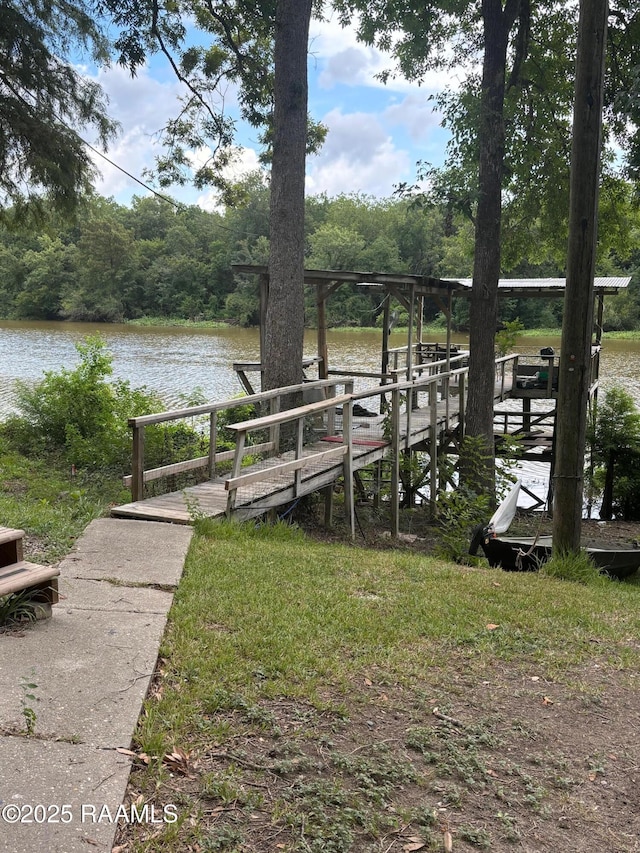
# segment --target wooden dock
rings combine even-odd
[[[279,389],[229,401],[130,419],[134,440],[133,475],[125,480],[132,489],[132,502],[112,509],[112,516],[189,524],[196,518],[225,516],[246,520],[286,506],[303,496],[332,486],[341,476],[345,483],[345,505],[354,530],[353,475],[376,462],[387,460],[391,467],[391,493],[398,498],[400,491],[399,465],[402,452],[419,449],[429,454],[433,495],[435,491],[438,450],[456,430],[462,431],[468,368],[463,354],[457,360],[439,361],[419,366],[410,381],[385,383],[354,393],[352,378],[318,380],[293,388]],[[206,414],[209,418],[210,455],[152,470],[144,470],[144,427]],[[249,404],[270,412],[226,427],[236,435],[236,450],[217,452],[217,415],[221,410]],[[180,490],[153,496],[145,496],[145,483],[196,468],[207,469],[207,481]],[[509,356],[496,361],[495,401],[504,400],[512,392],[515,356]],[[322,398],[287,411],[279,411],[281,399],[295,391]],[[296,437],[289,449],[280,451],[280,434],[286,429]],[[398,501],[392,503],[392,525],[397,528],[399,507]],[[217,474],[221,462],[232,463],[231,472]]]

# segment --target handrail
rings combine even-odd
[[[231,476],[225,480],[225,489],[228,493],[227,500],[227,515],[230,516],[236,506],[238,488],[291,472],[294,473],[293,491],[294,497],[298,496],[301,486],[303,469],[322,460],[343,458],[345,482],[350,483],[353,470],[352,437],[351,420],[352,416],[353,396],[352,391],[342,395],[291,409],[236,423],[228,427],[236,433],[236,446]],[[256,470],[242,474],[242,461],[245,454],[246,440],[250,432],[258,430],[272,429],[287,423],[295,424],[294,458],[271,465],[267,468]],[[306,417],[321,414],[327,410],[334,410],[338,406],[342,406],[343,423],[342,442],[339,447],[304,454],[304,423]],[[349,489],[345,489],[346,510],[349,516],[354,519],[353,497]]]
[[[303,469],[317,458],[342,458],[345,470],[353,471],[353,458],[351,428],[354,402],[375,397],[391,397],[390,421],[392,425],[392,455],[412,446],[415,436],[423,433],[427,436],[427,423],[438,426],[431,431],[431,454],[437,454],[436,432],[451,429],[450,383],[458,382],[459,405],[456,414],[460,432],[464,434],[465,408],[468,366],[453,367],[467,360],[466,352],[450,358],[448,371],[446,360],[416,365],[411,378],[373,386],[354,392],[353,380],[339,379],[316,380],[218,403],[211,403],[129,419],[133,432],[133,472],[124,482],[131,487],[133,501],[142,500],[145,483],[161,477],[208,466],[210,479],[214,478],[216,461],[232,461],[232,470],[224,483],[228,494],[228,512],[233,511],[238,487],[270,477],[279,470],[295,472],[294,491],[300,487]],[[167,465],[144,471],[144,430],[146,426],[193,416],[209,414],[209,455]],[[327,413],[325,424],[332,435],[337,406],[342,406],[342,445],[330,450],[303,452],[305,417]],[[271,412],[231,424],[227,427],[236,437],[236,449],[217,452],[217,413],[222,410],[269,401]],[[294,424],[292,430],[295,434],[294,458],[267,466],[263,471],[242,472],[243,458],[249,454],[268,453],[272,456],[280,452],[280,429],[287,423]],[[344,393],[280,412],[280,400],[283,396],[315,389],[323,390],[328,396],[336,386],[344,386]],[[495,359],[501,397],[510,390],[506,382],[508,363],[517,364],[518,355],[512,354]],[[412,428],[417,408],[430,410],[430,420],[421,419],[417,434]],[[260,444],[250,445],[247,441],[249,434],[258,430],[269,431]],[[421,394],[427,394],[426,404],[418,402]],[[406,418],[401,435],[400,422]]]
[[[270,402],[273,411],[279,408],[281,398],[312,389],[325,389],[329,395],[332,389],[339,385],[346,387],[350,384],[344,380],[332,379],[311,381],[236,398],[218,403],[209,403],[127,419],[132,431],[132,475],[123,479],[123,483],[131,488],[133,502],[143,499],[145,482],[182,471],[208,467],[211,480],[215,475],[216,461],[226,461],[225,452],[217,453],[217,415],[221,411],[248,405]],[[143,432],[147,426],[209,414],[209,455],[195,460],[189,460],[187,465],[179,463],[145,471],[144,466],[145,437]],[[277,424],[272,431],[269,444],[278,447]]]

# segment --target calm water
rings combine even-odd
[[[17,378],[31,383],[42,377],[44,371],[75,367],[79,360],[74,344],[90,333],[100,332],[113,356],[114,377],[131,381],[132,387],[145,386],[159,393],[168,408],[182,403],[197,388],[210,400],[223,400],[237,395],[243,390],[231,365],[235,361],[257,361],[259,356],[258,331],[235,328],[213,329],[193,329],[120,325],[14,321],[0,321],[0,417],[13,411],[15,396],[14,385]],[[380,370],[381,333],[372,331],[329,333],[329,367]],[[640,341],[607,341],[601,359],[601,385],[603,389],[619,383],[629,392],[640,408]],[[547,465],[528,464],[524,473],[527,484],[535,493],[546,494]],[[559,347],[559,338],[539,339],[524,338],[518,348],[519,352],[537,353],[542,346]],[[316,355],[316,332],[308,332],[305,343],[305,355]],[[406,334],[398,333],[392,337],[392,347],[406,344]],[[457,337],[456,343],[466,343],[465,337]]]
[[[186,329],[178,327],[137,327],[129,325],[12,321],[0,321],[0,417],[12,410],[15,397],[14,384],[16,379],[34,381],[42,377],[43,371],[74,367],[80,359],[74,345],[87,335],[98,332],[105,340],[113,358],[114,378],[129,380],[134,387],[145,386],[159,393],[169,408],[199,387],[208,400],[223,400],[237,395],[243,390],[231,365],[235,361],[259,361],[259,335],[256,329],[225,328],[221,329]],[[373,331],[337,332],[328,334],[330,367],[364,370],[380,370],[381,333]],[[316,333],[312,330],[305,338],[305,355],[311,356],[317,354]],[[392,347],[406,344],[406,334],[392,335]]]

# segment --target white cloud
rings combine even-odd
[[[346,192],[360,192],[387,197],[392,192],[394,183],[407,174],[411,164],[411,159],[406,151],[397,149],[377,117],[373,114],[361,113],[344,114],[338,110],[333,110],[322,119],[330,130],[325,145],[319,154],[308,160],[307,189],[310,194],[325,192],[331,196]]]
[[[408,94],[401,102],[393,104],[384,110],[384,116],[390,124],[404,127],[414,142],[424,141],[432,130],[440,125],[441,116],[435,109],[435,103],[429,100],[427,92]]]
[[[111,117],[120,123],[121,129],[117,137],[110,145],[106,157],[138,179],[143,179],[144,169],[153,166],[155,156],[161,152],[158,136],[159,132],[171,116],[175,115],[178,99],[183,87],[179,82],[164,83],[154,79],[147,68],[142,68],[134,79],[120,66],[99,71],[95,79],[100,83],[109,100],[108,110]],[[146,190],[120,170],[97,155],[91,155],[102,176],[96,182],[96,191],[105,196],[116,195],[128,191],[144,194]]]
[[[448,70],[427,70],[420,80],[408,81],[402,75],[390,76],[387,83],[383,83],[377,75],[384,71],[395,73],[397,64],[393,57],[372,46],[365,45],[357,39],[357,20],[342,28],[336,15],[332,15],[327,21],[313,22],[310,33],[310,55],[316,59],[319,70],[319,83],[322,88],[330,89],[339,84],[355,86],[363,85],[374,88],[385,88],[390,91],[439,91],[448,86],[458,87],[460,72],[452,72]]]

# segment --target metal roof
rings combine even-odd
[[[450,292],[463,296],[469,296],[473,280],[469,278],[453,279],[442,279],[434,277],[404,273],[387,273],[340,270],[316,270],[304,269],[304,281],[309,284],[334,283],[339,284],[349,282],[364,286],[389,288],[402,292],[406,295],[413,290],[414,296],[429,295],[439,295]],[[499,279],[499,297],[559,297],[564,291],[566,284],[566,278],[521,278],[521,279]],[[594,282],[595,291],[604,294],[615,294],[629,285],[631,277],[595,277]],[[237,273],[268,274],[268,267],[264,265],[255,265],[233,264],[232,269]]]
[[[499,296],[510,296],[529,297],[544,296],[549,297],[560,296],[566,287],[566,278],[525,278],[521,279],[499,279]],[[595,277],[594,282],[595,290],[604,294],[616,294],[621,289],[628,287],[631,277]],[[456,283],[463,285],[463,291],[461,295],[469,295],[472,284],[472,279],[456,279]]]

